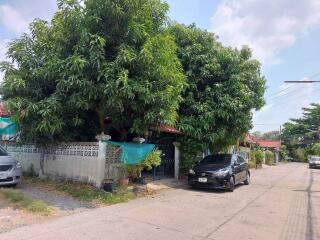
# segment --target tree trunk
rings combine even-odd
[[[104,124],[105,116],[102,110],[97,106],[96,109],[95,109],[99,120],[99,124],[101,129],[101,131],[104,135],[105,131],[105,126]]]

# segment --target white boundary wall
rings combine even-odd
[[[106,144],[101,142],[80,142],[74,143],[62,144],[45,149],[43,154],[42,149],[30,144],[31,145],[19,145],[11,143],[2,146],[7,150],[8,154],[12,156],[16,159],[21,162],[23,171],[28,172],[32,164],[36,173],[40,173],[40,163],[42,158],[44,159],[43,164],[43,175],[58,179],[63,179],[74,180],[92,184],[100,187],[105,178],[118,180],[119,176],[118,170],[122,165],[119,159],[120,151],[118,147],[110,147]]]

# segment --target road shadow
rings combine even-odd
[[[187,185],[185,189],[189,191],[197,192],[202,193],[200,192],[204,193],[208,193],[223,194],[229,193],[231,192],[227,189],[214,189],[200,188],[192,187],[188,185]],[[240,183],[236,185],[234,191],[235,191],[240,188],[247,185],[243,184],[245,183]]]

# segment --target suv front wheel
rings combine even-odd
[[[235,187],[235,181],[233,176],[231,176],[229,181],[229,185],[228,188],[229,186],[228,190],[231,192],[233,192]]]
[[[246,174],[246,180],[244,182],[245,185],[249,185],[250,183],[250,175],[248,171]]]

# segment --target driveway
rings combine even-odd
[[[248,186],[239,186],[234,193],[210,191],[197,191],[185,188],[166,190],[156,195],[113,206],[92,210],[77,214],[60,218],[48,223],[40,224],[19,228],[7,233],[0,235],[0,239],[10,240],[27,239],[45,240],[66,239],[121,239],[125,240],[146,239],[213,239],[218,240],[245,239],[262,240],[267,239],[296,240],[313,240],[320,239],[319,225],[320,209],[320,170],[309,170],[306,164],[284,164],[252,172],[252,183]]]
[[[15,208],[10,204],[0,195],[0,234],[4,232],[10,231],[16,228],[33,224],[38,223],[42,223],[48,221],[50,221],[54,218],[82,212],[94,208],[93,206],[87,203],[81,202],[77,200],[57,192],[45,188],[38,184],[32,182],[32,181],[26,179],[22,182],[24,183],[18,187],[18,190],[23,192],[27,196],[40,200],[44,201],[53,210],[53,214],[49,216],[45,216],[38,214],[29,212]]]

